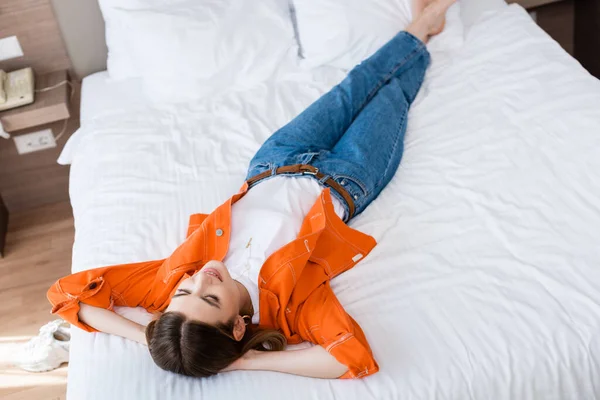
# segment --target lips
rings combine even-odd
[[[203,268],[202,271],[204,273],[211,276],[215,277],[221,282],[223,282],[222,276],[221,275],[216,269],[212,268]]]

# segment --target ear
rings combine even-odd
[[[241,316],[237,315],[234,324],[233,332],[233,336],[236,341],[240,341],[244,336],[246,331],[246,325],[244,320]]]

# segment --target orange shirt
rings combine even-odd
[[[334,210],[329,189],[325,189],[305,218],[297,238],[271,255],[262,266],[259,276],[260,325],[281,330],[291,345],[308,341],[322,346],[340,362],[348,367],[348,372],[340,378],[358,378],[378,372],[378,366],[360,326],[346,313],[334,294],[329,283],[332,278],[351,268],[371,251],[376,244],[374,238],[349,227],[338,217]],[[168,305],[172,295],[181,281],[201,268],[210,260],[223,260],[228,250],[231,225],[231,206],[249,190],[246,182],[239,192],[208,215],[196,214],[191,216],[186,240],[166,259],[98,268],[80,272],[60,279],[48,290],[48,298],[53,306],[51,311],[76,326],[89,332],[96,330],[78,320],[79,302],[111,310],[112,306],[143,307],[150,312],[163,311]]]

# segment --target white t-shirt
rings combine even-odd
[[[255,313],[251,321],[256,324],[259,322],[258,279],[260,270],[267,258],[283,246],[296,239],[305,217],[321,194],[323,188],[315,178],[307,176],[291,176],[279,175],[260,182],[249,190],[247,194],[232,206],[231,225],[231,233],[228,253],[223,261],[232,276],[246,287],[250,295]],[[341,203],[336,197],[332,196],[332,201],[336,214],[343,219],[344,209]]]

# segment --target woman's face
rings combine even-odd
[[[213,326],[219,323],[226,323],[239,314],[241,302],[240,293],[235,281],[230,275],[224,264],[218,261],[208,261],[203,268],[190,277],[182,281],[176,290],[166,311],[173,311],[182,313],[192,320],[203,322]]]

